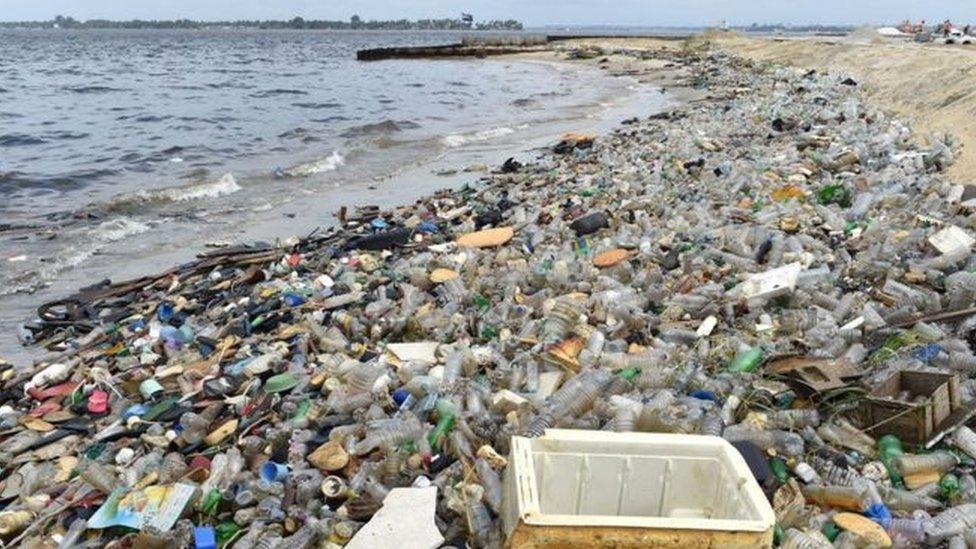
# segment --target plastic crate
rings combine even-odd
[[[507,546],[522,548],[598,546],[629,547],[771,547],[775,514],[739,452],[725,440],[711,436],[564,430],[548,430],[542,438],[513,437],[509,465],[505,472],[503,518]]]

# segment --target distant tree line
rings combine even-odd
[[[750,32],[758,32],[767,33],[785,31],[783,32],[805,33],[816,32],[839,33],[849,32],[855,30],[856,26],[844,25],[798,25],[776,24],[765,24],[753,23],[747,27],[736,27],[736,30],[742,30]]]
[[[116,21],[97,19],[83,21],[60,15],[49,21],[0,22],[0,28],[51,28],[82,29],[178,29],[235,28],[341,30],[498,30],[522,30],[523,26],[518,20],[495,20],[474,23],[460,19],[438,19],[369,21],[363,20],[356,14],[347,21],[312,20],[296,17],[288,21],[278,20],[197,21],[187,19],[169,20],[142,20]]]

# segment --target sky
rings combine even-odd
[[[366,19],[428,18],[455,17],[462,11],[472,13],[477,20],[516,18],[529,26],[556,25],[699,26],[718,25],[724,20],[731,25],[747,25],[753,23],[832,24],[891,23],[905,19],[939,21],[949,18],[955,22],[976,21],[976,1],[967,0],[651,0],[321,0],[0,0],[0,21],[48,20],[59,14],[80,19],[170,19],[185,18],[202,20],[255,19],[289,19],[298,15],[308,19],[347,19],[355,13]]]

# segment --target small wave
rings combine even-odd
[[[80,233],[80,237],[83,242],[68,247],[59,251],[56,256],[48,260],[42,259],[37,268],[15,274],[8,279],[1,281],[0,295],[8,295],[20,292],[32,291],[45,285],[66,270],[77,267],[106,248],[110,244],[132,236],[150,231],[150,225],[125,217],[120,217],[105,221],[94,227]],[[35,258],[29,257],[18,257],[8,258],[8,261],[25,262]]]
[[[157,197],[167,200],[178,202],[193,200],[204,198],[214,198],[232,194],[242,189],[232,174],[227,173],[215,182],[210,182],[197,184],[181,187],[163,189],[154,193]]]
[[[6,147],[25,146],[43,144],[47,142],[39,137],[23,134],[4,134],[0,136],[0,147]]]
[[[282,172],[286,177],[306,177],[317,174],[334,171],[345,164],[345,157],[337,151],[333,151],[328,157],[311,162],[298,165]]]
[[[251,94],[249,96],[256,98],[265,98],[286,95],[308,95],[308,92],[292,89],[273,89],[269,90],[265,90]]]
[[[443,137],[443,143],[447,146],[453,148],[459,147],[471,143],[487,141],[499,137],[515,133],[514,129],[507,127],[499,127],[466,134],[453,134]]]
[[[143,208],[146,204],[153,203],[181,202],[207,198],[214,198],[235,193],[242,189],[231,173],[226,173],[219,180],[149,191],[139,191],[135,193],[118,196],[107,203],[105,207],[106,211],[126,211],[138,208]]]
[[[91,85],[93,86],[68,86],[64,87],[65,91],[82,94],[96,94],[117,92],[128,91],[121,88],[116,88],[105,86]]]
[[[292,106],[305,109],[311,109],[315,110],[326,109],[338,108],[343,106],[343,104],[338,102],[297,102],[292,104]]]
[[[123,217],[106,221],[93,228],[90,234],[93,240],[106,243],[118,241],[131,236],[149,231],[151,227],[147,224]]]
[[[388,119],[380,122],[360,125],[351,127],[340,133],[341,137],[348,138],[361,137],[375,135],[379,135],[411,129],[415,129],[421,127],[417,123],[407,120],[397,121]]]

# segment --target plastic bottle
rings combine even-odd
[[[903,511],[908,512],[921,509],[929,511],[943,508],[942,503],[936,499],[923,494],[919,494],[909,491],[892,488],[882,488],[881,493],[884,503],[893,511]]]
[[[469,496],[465,505],[465,517],[469,534],[473,542],[474,547],[481,548],[485,548],[489,546],[492,524],[492,518],[487,509],[480,499]]]
[[[897,470],[903,475],[913,475],[925,473],[942,473],[954,467],[958,464],[958,459],[950,453],[946,452],[935,452],[928,454],[905,454],[895,457],[893,462]]]
[[[820,415],[817,409],[791,409],[787,410],[777,410],[766,414],[769,427],[781,429],[800,430],[808,426],[815,427],[820,424]]]
[[[80,476],[90,485],[99,491],[105,494],[111,494],[114,489],[122,485],[119,480],[109,467],[92,460],[85,460],[80,466]]]
[[[546,342],[558,342],[565,338],[577,323],[582,312],[582,307],[580,303],[573,299],[564,297],[556,300],[549,314],[543,327],[543,337]]]
[[[327,531],[327,522],[321,520],[309,519],[300,529],[293,534],[281,540],[281,546],[291,549],[309,549],[313,547],[318,539]]]
[[[790,528],[785,531],[779,546],[782,549],[829,549],[833,546],[821,537],[816,537],[793,528]]]
[[[794,474],[806,484],[822,484],[823,480],[813,467],[807,463],[800,461],[802,462],[797,462],[793,469]]]
[[[836,419],[831,423],[827,423],[823,424],[817,429],[817,433],[826,441],[840,446],[853,449],[868,457],[873,457],[876,453],[875,448],[876,444],[875,440],[852,425],[848,421],[841,419]]]
[[[893,518],[886,530],[893,539],[898,538],[910,544],[919,544],[925,541],[925,533],[922,520],[903,518]]]
[[[976,459],[976,432],[964,425],[962,425],[953,432],[952,439],[954,445],[971,457]]]
[[[926,536],[926,543],[937,544],[951,537],[962,534],[966,529],[976,527],[976,504],[964,504],[959,506],[952,507],[933,517],[923,521],[923,526]]]
[[[477,458],[475,461],[475,469],[481,481],[481,484],[484,488],[484,501],[497,513],[501,512],[502,498],[502,485],[501,480],[498,474],[485,459]]]
[[[581,373],[569,380],[547,399],[545,406],[555,420],[567,416],[575,417],[591,407],[594,400],[599,396],[603,389],[612,379],[612,374],[604,370],[594,370]]]
[[[265,523],[261,521],[255,521],[250,523],[245,534],[240,537],[234,542],[233,547],[236,549],[254,549],[259,539],[265,531]],[[235,513],[235,522],[240,523],[237,519]]]
[[[757,370],[764,357],[764,353],[761,347],[750,347],[743,350],[736,354],[728,366],[729,373],[752,373]]]
[[[357,455],[365,455],[378,448],[385,446],[392,447],[400,444],[408,440],[416,439],[422,435],[423,429],[418,420],[414,416],[407,419],[398,421],[397,423],[383,429],[367,433],[366,437],[355,445],[354,453]]]
[[[877,445],[878,449],[878,456],[888,472],[889,476],[894,484],[899,485],[902,483],[901,475],[894,465],[894,460],[898,457],[904,454],[902,443],[895,435],[884,435],[878,439]]]
[[[857,488],[845,486],[807,486],[801,487],[801,491],[808,502],[827,507],[832,507],[857,512],[861,512],[866,509],[863,490]]]
[[[437,445],[451,430],[454,426],[456,420],[457,412],[456,408],[450,399],[442,398],[437,401],[436,407],[438,415],[438,421],[434,428],[430,430],[427,439],[428,443],[433,446]]]
[[[702,435],[713,436],[722,436],[724,428],[724,423],[720,414],[715,412],[709,412],[704,417],[702,422],[701,431],[700,431]]]
[[[68,529],[62,537],[56,549],[71,549],[77,545],[87,528],[87,521],[77,517],[71,524]]]
[[[740,424],[728,426],[723,433],[723,438],[731,442],[749,441],[766,450],[773,449],[788,456],[801,456],[804,451],[804,439],[797,434],[784,431],[772,430],[758,430]]]

